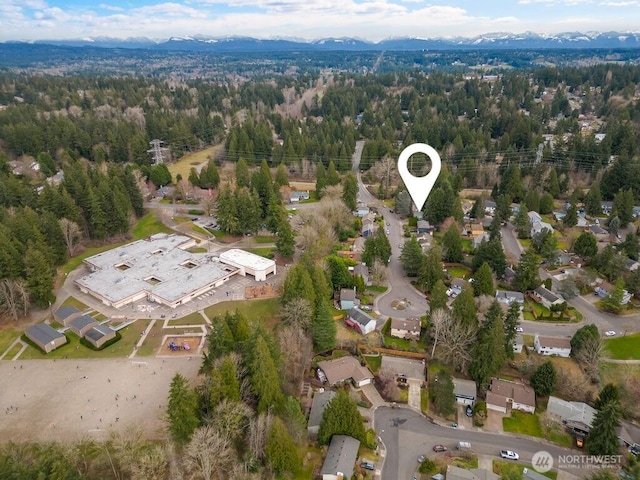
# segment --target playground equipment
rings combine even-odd
[[[191,345],[185,342],[182,345],[177,342],[174,338],[171,342],[169,342],[168,346],[171,351],[176,351],[183,350],[187,351],[191,350]]]

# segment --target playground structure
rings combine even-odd
[[[200,355],[202,347],[204,346],[205,338],[204,334],[193,334],[166,335],[164,338],[160,348],[157,353],[158,356],[185,356]]]
[[[191,346],[189,343],[185,342],[181,344],[177,342],[175,338],[170,342],[169,341],[168,348],[172,351],[176,352],[174,351],[184,350],[189,351],[191,350]]]

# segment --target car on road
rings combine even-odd
[[[611,331],[605,331],[605,336],[609,337],[614,336],[617,334],[615,333],[617,332],[609,330]]]
[[[386,225],[389,226],[390,226],[390,222],[386,222]]]
[[[426,458],[426,456],[424,455],[419,455],[418,460],[417,458],[418,462],[418,463],[422,463]]]
[[[439,445],[434,445],[433,450],[435,452],[440,453],[438,452],[443,452],[447,451],[447,447],[446,447],[442,445],[438,444]]]
[[[390,230],[388,228],[386,231],[387,236],[388,235],[390,234]]]
[[[467,417],[473,417],[473,408],[469,405],[468,405],[465,410],[465,413]]]
[[[399,249],[403,249],[404,245],[403,243],[400,243],[398,246]]]
[[[506,459],[519,460],[519,454],[513,451],[509,450],[501,450],[500,455],[502,458]]]
[[[373,462],[365,461],[360,464],[361,469],[362,468],[368,470],[374,470],[375,468],[375,466]]]
[[[519,326],[518,326],[515,328],[516,332],[522,332],[524,331],[523,327]]]

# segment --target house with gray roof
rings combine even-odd
[[[369,273],[369,269],[365,263],[361,263],[353,267],[353,275],[356,276],[361,276],[366,286],[371,286],[372,284]]]
[[[535,289],[536,299],[546,307],[550,308],[553,306],[562,304],[564,301],[561,297],[557,295],[543,286],[539,286],[539,287]]]
[[[376,327],[376,320],[372,317],[363,311],[354,306],[349,312],[345,318],[345,324],[359,332],[360,334],[365,335],[374,331]]]
[[[454,389],[454,393],[456,400],[457,404],[468,405],[473,405],[477,396],[477,387],[474,381],[462,379],[454,378],[453,381]]]
[[[349,310],[355,307],[356,295],[355,288],[342,288],[339,293],[340,305],[340,310]]]
[[[513,345],[513,349],[514,353],[522,353],[524,347],[524,343],[522,335],[517,335],[515,336]]]
[[[568,358],[571,352],[571,345],[570,338],[542,336],[536,334],[534,340],[534,349],[539,355],[552,356],[558,356]]]
[[[507,305],[512,305],[510,304],[516,302],[521,305],[521,309],[524,305],[524,295],[520,292],[515,291],[511,291],[497,290],[495,294],[495,298],[500,302]]]
[[[321,470],[322,480],[344,480],[352,478],[355,464],[357,459],[360,442],[352,437],[344,435],[333,435]]]
[[[44,323],[43,323],[30,326],[25,332],[26,337],[33,342],[46,353],[48,353],[67,343],[67,339],[65,335],[59,332],[49,325]]]
[[[73,306],[62,306],[54,312],[53,316],[55,321],[63,325],[68,326],[68,322],[81,315],[81,311]]]
[[[412,317],[408,318],[393,318],[391,321],[390,335],[394,337],[412,340],[419,340],[421,332],[421,320],[417,317]]]
[[[570,428],[576,428],[586,433],[588,433],[593,423],[597,411],[589,405],[583,402],[567,401],[551,395],[549,399],[546,412],[551,418],[564,424]]]
[[[362,366],[358,360],[351,356],[345,356],[330,360],[318,362],[318,367],[324,374],[329,385],[334,385],[343,383],[346,381],[353,381],[359,388],[372,382],[374,376],[367,367]]]
[[[97,325],[92,328],[86,332],[84,338],[92,344],[96,349],[100,349],[104,344],[116,337],[116,332],[107,325]]]
[[[99,324],[93,317],[86,315],[82,315],[75,318],[68,323],[68,326],[71,331],[80,337],[84,336],[87,331]]]
[[[467,469],[462,468],[452,465],[447,465],[446,480],[500,480],[500,476],[488,470],[479,468]]]
[[[317,391],[314,395],[308,421],[308,426],[307,430],[309,435],[317,435],[324,411],[326,407],[335,396],[336,392],[332,390],[324,390],[322,391]]]

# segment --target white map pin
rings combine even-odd
[[[429,145],[422,143],[415,143],[405,148],[400,154],[397,167],[400,175],[414,203],[419,211],[422,209],[441,171],[441,158],[435,149]],[[423,153],[427,155],[431,162],[431,170],[426,176],[420,177],[416,177],[410,173],[407,166],[408,160],[414,153]]]

